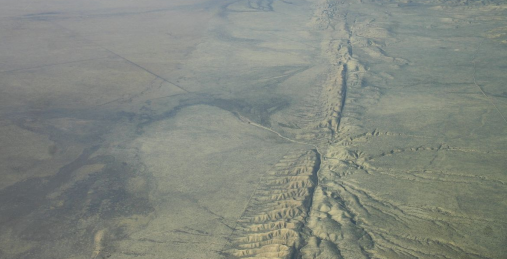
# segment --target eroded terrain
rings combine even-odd
[[[165,1],[154,0],[137,3],[126,1],[30,2],[4,3],[0,15],[0,201],[0,258],[433,258],[505,258],[507,254],[507,174],[507,96],[505,71],[507,56],[507,4],[502,1],[273,0]]]

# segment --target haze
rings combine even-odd
[[[507,258],[507,72],[507,2],[498,0],[418,0],[228,0],[66,1],[0,0],[0,253],[0,258],[144,259],[169,258],[299,258],[303,259],[354,258]]]

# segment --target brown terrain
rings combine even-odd
[[[507,3],[499,0],[256,0],[42,1],[0,2],[0,136],[0,258],[64,258],[81,259],[116,258],[284,258],[288,259],[431,258],[507,258],[507,59]]]

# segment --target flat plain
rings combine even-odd
[[[507,258],[507,57],[507,5],[504,1],[480,0],[267,0],[29,1],[0,1],[0,218],[0,258],[128,259],[133,258],[320,258]]]

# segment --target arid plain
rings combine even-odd
[[[346,258],[507,258],[507,34],[507,5],[504,1],[430,0],[240,0],[56,1],[0,1],[0,223],[0,258],[67,258],[78,259],[119,258],[288,258],[315,259]]]

